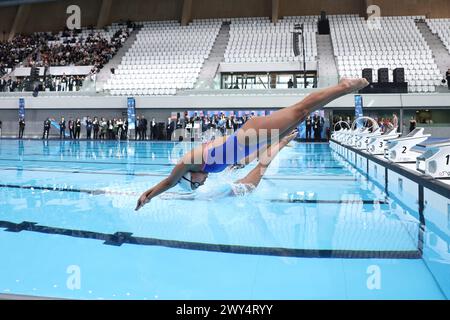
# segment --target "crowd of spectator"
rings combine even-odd
[[[194,113],[191,117],[186,114],[184,116],[180,116],[175,119],[169,119],[168,122],[169,126],[173,127],[173,129],[187,129],[188,131],[197,128],[203,132],[212,129],[216,129],[224,135],[226,131],[231,130],[235,131],[243,125],[249,119],[255,115],[253,113],[249,114],[245,114],[241,116],[237,116],[233,115],[227,116],[223,113],[216,114],[208,116],[203,115],[203,116],[198,115],[198,113]]]
[[[41,91],[79,91],[83,84],[84,76],[65,75],[60,76],[54,76],[42,77],[40,80],[40,86]]]
[[[57,130],[56,134],[59,134],[59,139],[71,139],[76,140],[81,138],[85,139],[106,140],[169,140],[173,139],[172,134],[178,129],[184,129],[184,132],[192,133],[196,130],[200,133],[204,133],[209,130],[212,130],[219,135],[230,134],[239,128],[254,115],[250,114],[237,117],[233,115],[227,117],[223,114],[219,114],[211,116],[200,116],[195,114],[191,118],[186,114],[174,118],[170,117],[166,122],[157,122],[154,117],[150,122],[143,115],[137,116],[135,123],[135,127],[132,132],[129,127],[128,119],[120,118],[109,119],[96,117],[72,118],[67,119],[63,117],[59,119],[48,118],[44,120],[42,139],[48,139],[52,130]],[[19,138],[23,138],[25,129],[25,119],[19,119]]]
[[[52,76],[40,77],[37,82],[32,81],[31,77],[17,77],[11,78],[11,77],[0,79],[0,92],[18,92],[31,91],[35,88],[40,91],[79,91],[83,84],[84,76],[64,75],[60,76]]]
[[[29,55],[39,47],[40,41],[40,37],[37,33],[32,35],[18,35],[14,37],[11,41],[0,42],[0,77],[4,75],[8,69],[12,69],[16,65],[23,61]]]
[[[322,117],[318,114],[314,114],[313,116],[309,115],[305,120],[305,140],[307,141],[311,141],[313,140],[318,141],[322,139],[322,133],[324,126],[325,122],[323,117]]]
[[[67,121],[63,116],[58,123],[57,121],[49,118],[44,121],[44,130],[42,138],[44,139],[48,137],[52,122],[57,123],[59,130],[59,135],[60,139],[70,139],[75,140],[80,139],[82,129],[84,126],[85,134],[84,138],[88,140],[94,139],[97,140],[124,140],[128,139],[128,121],[121,118],[116,118],[108,120],[104,118],[92,117],[89,116],[82,119],[78,118],[71,118]]]
[[[71,75],[38,77],[37,82],[31,83],[30,77],[16,77],[12,78],[6,76],[13,68],[23,62],[25,67],[41,67],[46,68],[52,66],[93,66],[89,76],[95,76],[118,51],[129,36],[129,28],[136,27],[129,22],[108,38],[105,34],[95,31],[92,27],[87,33],[80,30],[65,30],[61,34],[43,33],[37,33],[30,35],[17,35],[10,41],[0,42],[0,92],[33,91],[38,86],[41,91],[77,91],[82,85],[84,77]]]
[[[84,39],[80,30],[76,30],[72,31],[66,30],[59,39],[55,39],[55,36],[50,34],[43,34],[41,37],[41,43],[39,49],[34,52],[28,59],[27,66],[43,67],[52,66],[68,66],[70,65],[83,66],[93,65],[96,73],[111,59],[120,48],[129,36],[128,28],[124,28],[119,30],[113,35],[109,41],[100,33],[92,31]]]

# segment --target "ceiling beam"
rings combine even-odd
[[[97,28],[100,29],[105,27],[105,26],[109,24],[110,15],[112,6],[112,0],[102,0],[101,7],[98,17],[97,22]]]
[[[279,9],[280,1],[282,0],[272,0],[272,22],[276,24],[278,22],[279,16]]]
[[[18,34],[22,33],[22,32],[30,14],[31,10],[31,4],[23,4],[25,5],[20,5],[18,9],[11,29],[9,35],[8,39],[11,41],[17,33]]]
[[[183,0],[183,5],[181,21],[181,25],[184,26],[188,25],[191,20],[192,16],[192,6],[193,0]]]

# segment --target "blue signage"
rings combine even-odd
[[[363,100],[361,95],[355,95],[355,117],[356,119],[363,116]]]
[[[25,119],[25,99],[23,98],[19,98],[19,119]]]
[[[136,129],[135,125],[136,119],[136,114],[135,105],[136,107],[135,99],[131,97],[130,96],[127,100],[127,106],[128,124],[128,129],[132,130]]]

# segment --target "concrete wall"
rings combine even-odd
[[[365,11],[364,6],[364,0],[321,0],[311,1],[289,0],[280,0],[280,4],[279,11],[280,16],[310,15],[319,15],[321,11],[325,11],[329,14],[362,14],[363,11]]]
[[[0,41],[4,41],[8,39],[9,33],[13,24],[18,8],[18,6],[13,6],[11,7],[0,7]]]
[[[96,26],[101,5],[101,1],[97,0],[63,0],[61,1],[56,1],[47,3],[33,4],[30,15],[29,16],[22,31],[24,33],[30,33],[38,31],[60,31],[64,29],[66,25],[66,21],[69,16],[66,12],[67,8],[71,5],[78,5],[81,10],[81,26]]]
[[[183,1],[181,0],[129,0],[125,1],[121,0],[113,0],[109,22],[114,22],[122,20],[142,21],[157,20],[181,20]]]
[[[254,17],[259,16],[270,17],[272,13],[272,0],[225,0],[227,1],[219,0],[193,0],[192,9],[192,18],[196,19],[211,18],[238,17]]]
[[[394,0],[396,1],[388,0],[367,0],[368,5],[373,4],[380,6],[382,16],[412,15],[425,15],[430,18],[443,18],[450,17],[450,1],[446,0]]]

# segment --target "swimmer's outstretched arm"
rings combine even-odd
[[[183,175],[192,169],[190,165],[183,163],[185,162],[179,162],[174,168],[169,176],[163,180],[153,187],[143,193],[140,197],[137,202],[136,211],[143,207],[147,203],[153,198],[162,193],[170,189],[176,185]]]

